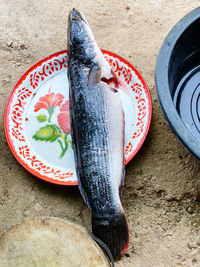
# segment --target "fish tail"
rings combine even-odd
[[[128,247],[129,243],[129,233],[128,226],[125,214],[123,212],[114,217],[108,218],[100,218],[92,217],[92,228],[93,234],[106,244],[109,248],[114,258],[115,258],[124,252],[125,252]]]

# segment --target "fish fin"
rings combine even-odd
[[[130,96],[130,93],[126,85],[125,84],[113,70],[114,69],[111,69],[111,73],[112,77],[108,79],[105,77],[101,77],[101,81],[105,82],[106,83],[110,86],[110,89],[114,92],[119,92],[117,91],[121,90],[129,96]]]
[[[119,77],[113,70],[114,69],[111,69],[111,73],[113,77],[115,85],[115,89],[117,90],[121,90],[125,93],[130,96],[129,90],[128,89],[124,82]]]
[[[100,83],[101,79],[101,67],[96,65],[92,64],[89,71],[88,76],[87,85],[88,87],[92,87]]]
[[[125,172],[126,174],[125,165],[125,156],[123,152],[122,165],[122,170],[121,177],[119,179],[119,194],[121,198],[123,191],[125,183]],[[125,126],[124,117],[125,119],[124,114],[124,109],[123,112],[123,133],[122,146],[124,151],[125,141]]]
[[[129,241],[129,233],[127,221],[124,212],[122,212],[114,217],[104,218],[100,218],[92,217],[92,228],[93,234],[107,245],[112,253],[113,257],[115,258],[124,252],[125,252],[128,247]]]
[[[70,116],[71,128],[72,144],[73,142],[74,157],[76,169],[76,172],[78,180],[78,184],[79,190],[86,204],[91,211],[91,207],[90,205],[86,194],[81,183],[79,168],[77,167],[78,165],[78,152],[76,146],[76,138],[74,129],[74,125],[75,127],[74,122],[73,115],[71,109],[71,104],[70,107]]]
[[[90,203],[86,194],[80,180],[80,175],[77,171],[78,183],[79,190],[82,196],[84,201],[89,209],[90,211],[91,209]]]
[[[121,198],[123,192],[125,180],[125,167],[123,167],[121,178],[119,188],[119,194]]]

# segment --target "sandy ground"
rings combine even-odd
[[[165,121],[158,102],[155,89],[154,74],[156,59],[161,45],[166,35],[175,23],[191,10],[199,5],[199,1],[163,0],[134,0],[130,1],[110,0],[83,1],[77,0],[68,1],[60,0],[0,0],[0,56],[1,60],[0,69],[0,152],[0,233],[20,221],[28,217],[45,215],[67,218],[90,229],[90,215],[76,187],[67,188],[50,184],[41,181],[30,174],[20,166],[11,153],[5,139],[3,129],[3,114],[6,102],[13,87],[24,72],[35,63],[53,53],[66,49],[67,39],[67,14],[72,7],[77,7],[85,14],[94,32],[99,45],[103,48],[115,52],[130,61],[141,73],[146,80],[152,94],[153,108],[153,117],[150,131],[144,145],[138,154],[127,167],[126,184],[122,199],[123,205],[126,212],[130,229],[130,246],[126,253],[117,261],[116,266],[155,267],[194,266],[200,266],[200,204],[199,165],[187,152],[172,133]]]

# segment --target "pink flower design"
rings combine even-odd
[[[46,94],[45,96],[39,98],[39,102],[37,102],[34,108],[35,113],[36,112],[41,109],[48,109],[50,107],[54,107],[59,106],[59,108],[64,98],[64,96],[62,94],[58,93],[59,94],[51,93],[50,94]]]
[[[64,131],[62,132],[66,133],[71,131],[70,120],[69,104],[69,100],[68,100],[61,106],[60,110],[61,112],[59,113],[57,119],[58,117],[58,121],[60,128]]]

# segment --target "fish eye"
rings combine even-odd
[[[78,20],[79,19],[78,16],[73,15],[72,18],[72,20]]]

